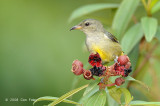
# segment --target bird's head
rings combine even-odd
[[[85,20],[84,20],[79,24],[75,26],[74,26],[69,30],[79,29],[85,33],[88,34],[88,33],[101,32],[104,30],[103,27],[103,25],[101,24],[102,23],[94,19],[87,19]]]

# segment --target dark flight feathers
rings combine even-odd
[[[114,42],[119,43],[116,37],[109,32],[106,31],[105,34],[106,32],[106,36],[108,36],[108,38],[112,40]]]

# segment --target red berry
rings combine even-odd
[[[125,68],[124,66],[120,66],[120,70],[119,71],[123,72]]]
[[[129,61],[129,57],[126,55],[122,55],[124,56],[119,56],[118,59],[119,64],[120,62],[120,65],[126,65]]]
[[[106,71],[106,66],[103,66],[101,67],[102,71]]]
[[[85,79],[89,80],[93,78],[93,76],[91,72],[92,71],[86,70],[85,69],[83,75]]]
[[[116,75],[115,66],[115,64],[112,65],[108,67],[108,71],[113,75]]]
[[[92,54],[94,53],[90,54],[88,61],[92,66],[101,67],[102,65],[102,61],[99,54],[98,53],[94,54]]]
[[[78,60],[74,60],[76,61],[73,61],[72,66],[72,72],[76,75],[81,75],[82,74],[84,69],[83,68],[83,63]]]
[[[125,81],[122,77],[120,77],[115,80],[115,84],[118,86],[122,85]]]
[[[72,64],[76,64],[82,67],[83,67],[83,63],[82,62],[78,60],[74,60]]]
[[[131,63],[129,61],[125,66],[126,69],[129,69],[131,67]]]

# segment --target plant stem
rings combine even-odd
[[[148,0],[147,9],[148,9],[147,14],[149,17],[152,17],[151,10],[151,0]]]
[[[137,69],[138,70],[135,70],[134,74],[131,76],[135,77],[143,67],[150,58],[154,50],[155,50],[159,43],[157,42],[146,55],[144,59]]]
[[[147,11],[147,5],[146,0],[141,0],[143,4],[146,11]]]
[[[135,78],[144,66],[146,63],[146,61],[147,63],[150,58],[153,52],[157,47],[159,44],[159,42],[156,42],[150,50],[150,52],[149,50],[144,59],[139,66],[134,72],[132,76],[134,78]],[[127,88],[130,86],[131,82],[129,82]]]
[[[147,16],[151,17],[152,16],[151,11],[151,0],[148,0],[148,3],[146,3],[146,0],[141,0],[147,13]]]

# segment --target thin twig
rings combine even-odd
[[[157,42],[150,50],[146,55],[145,58],[139,66],[135,72],[134,71],[133,77],[135,77],[143,67],[150,58],[154,50],[155,50],[159,43]]]

